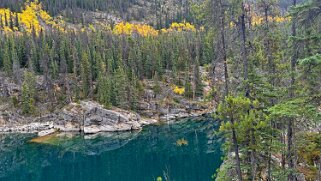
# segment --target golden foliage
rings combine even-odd
[[[37,1],[39,0],[36,0],[32,2],[28,1],[26,2],[24,7],[21,12],[21,13],[16,12],[12,12],[8,9],[3,9],[5,8],[0,9],[0,14],[3,27],[0,28],[5,32],[11,32],[15,31],[16,32],[19,30],[24,31],[28,33],[32,33],[34,31],[37,35],[41,30],[45,29],[45,26],[51,26],[59,30],[63,30],[62,29],[47,12],[43,10],[42,6],[43,5]],[[10,26],[10,21],[15,22],[14,24]],[[20,24],[16,24],[17,21]]]
[[[183,87],[174,86],[173,92],[176,94],[181,95],[183,95],[185,92],[185,88]]]
[[[250,15],[251,23],[253,26],[257,26],[263,24],[265,22],[265,18],[261,16],[256,14],[257,13],[253,13]],[[268,16],[268,21],[270,22],[281,23],[286,22],[291,20],[291,18],[290,17],[274,16],[276,17]],[[236,26],[234,22],[231,21],[229,24],[229,27],[232,28]]]
[[[64,27],[65,23],[61,17],[52,18],[43,8],[41,3],[37,0],[31,1],[28,0],[25,4],[21,12],[12,12],[8,9],[0,8],[0,19],[1,23],[0,30],[7,32],[14,32],[18,33],[22,31],[29,33],[33,33],[33,32],[37,35],[41,31],[49,28],[53,28],[60,31],[64,32],[68,31]],[[131,35],[137,33],[138,35],[146,37],[151,36],[156,36],[160,33],[178,32],[187,31],[195,32],[196,30],[195,26],[190,23],[186,22],[176,23],[177,22],[172,23],[168,29],[155,30],[152,26],[144,24],[137,24],[125,22],[122,22],[115,25],[113,31],[110,26],[102,23],[95,24],[95,27],[92,23],[88,27],[84,27],[79,30],[81,32],[91,31],[95,32],[97,26],[101,27],[104,30],[111,31],[115,34],[120,35]],[[201,31],[205,30],[203,27]],[[73,31],[78,32],[77,29]]]
[[[182,139],[178,139],[176,142],[176,145],[179,146],[187,146],[188,145],[188,141],[183,138],[180,138]]]
[[[264,23],[265,19],[263,17],[253,13],[251,16],[251,21],[254,26],[258,25],[262,25],[260,24]],[[268,20],[269,22],[282,23],[290,20],[290,18],[280,16],[276,16],[274,17],[268,16]]]
[[[157,36],[159,32],[152,27],[148,25],[142,24],[133,24],[126,22],[127,23],[122,22],[120,23],[118,23],[114,28],[113,32],[116,34],[121,35],[119,34],[131,35],[134,33],[136,33],[142,36]]]
[[[173,31],[175,30],[179,32],[184,31],[191,31],[195,32],[196,30],[195,26],[187,22],[188,23],[184,22],[180,23],[173,22],[168,30],[169,31]]]
[[[126,22],[121,22],[116,25],[113,30],[113,33],[120,35],[122,34],[125,35],[131,35],[134,33],[136,33],[140,35],[145,37],[148,36],[155,36],[159,35],[159,32],[163,33],[176,32],[188,31],[195,32],[196,30],[195,26],[190,23],[186,22],[178,23],[175,22],[171,24],[171,26],[167,29],[164,28],[160,30],[157,30],[152,27],[148,25],[142,24],[134,24]],[[204,26],[203,28],[201,31],[205,30],[204,29]]]
[[[9,32],[13,32],[13,29],[10,28],[10,19],[14,20],[12,18],[17,16],[16,13],[12,13],[9,9],[1,8],[0,9],[0,19],[2,27],[0,27],[0,31],[1,30],[7,33]]]

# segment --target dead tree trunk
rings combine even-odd
[[[224,64],[224,69],[225,87],[225,96],[228,96],[229,92],[228,84],[229,80],[228,72],[227,61],[226,49],[225,34],[225,11],[222,2],[222,0],[219,0],[220,12],[220,32],[222,47],[222,56]]]
[[[295,180],[295,176],[293,173],[293,172],[295,168],[295,163],[293,149],[293,136],[294,138],[293,131],[294,120],[289,118],[288,122],[288,128],[287,135],[288,139],[287,143],[288,145],[287,149],[288,153],[287,157],[288,161],[288,166],[290,170],[290,172],[288,176],[288,181],[293,181]],[[294,92],[295,76],[294,74],[296,66],[297,58],[297,44],[294,40],[293,45],[293,55],[291,59],[291,72],[292,70],[291,79],[291,84],[290,97],[294,97]],[[293,17],[292,24],[292,35],[294,38],[297,34],[296,33],[296,19],[297,18]],[[296,0],[293,0],[293,6],[296,6]]]

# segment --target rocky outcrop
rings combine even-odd
[[[16,84],[10,79],[3,75],[5,73],[1,72],[0,73],[0,97],[2,97],[17,96],[21,91],[21,90],[20,86]]]
[[[0,133],[37,133],[41,131],[48,130],[53,128],[53,122],[49,122],[51,121],[47,122],[34,122],[27,124],[21,124],[17,123],[11,124],[7,124],[0,126]]]
[[[139,102],[137,106],[139,113],[143,116],[161,121],[170,121],[190,117],[196,117],[205,115],[214,111],[213,104],[210,102],[206,102],[202,100],[193,100],[185,98],[184,96],[178,95],[173,92],[170,84],[160,83],[161,84],[159,93],[156,94],[152,89],[155,86],[153,81],[145,81],[145,86],[146,88],[142,97]]]
[[[156,123],[156,120],[148,119],[142,119],[138,114],[128,111],[116,108],[110,110],[106,109],[101,105],[95,102],[89,101],[83,101],[80,103],[72,103],[65,107],[61,111],[57,111],[56,113],[32,119],[16,114],[0,114],[0,132],[13,132],[34,133],[36,132],[43,136],[55,132],[51,130],[58,130],[64,132],[80,132],[82,131],[87,134],[91,134],[101,132],[113,132],[120,131],[139,130],[145,125]]]
[[[137,130],[141,129],[144,125],[154,123],[157,121],[151,120],[142,119],[138,114],[128,111],[117,108],[110,110],[106,109],[101,105],[95,102],[89,101],[82,101],[80,104],[72,103],[65,107],[57,116],[57,120],[54,124],[54,128],[63,131],[67,132],[72,131],[82,131],[87,134],[91,134],[101,132],[109,132],[122,131]]]
[[[140,116],[137,114],[127,111],[119,109],[113,110],[109,110],[105,109],[100,105],[96,103],[92,102],[82,102],[81,105],[84,111],[83,114],[83,127],[84,133],[95,133],[103,131],[109,132],[112,131],[120,131],[137,130],[142,128],[142,124],[140,124]]]

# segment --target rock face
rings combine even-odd
[[[156,123],[156,120],[142,119],[138,114],[120,109],[116,108],[109,110],[106,109],[98,103],[90,101],[82,101],[80,104],[72,103],[55,113],[32,119],[28,119],[17,115],[13,116],[8,115],[7,118],[0,114],[0,132],[13,132],[36,133],[45,134],[53,132],[52,130],[67,132],[80,132],[82,131],[87,134],[92,134],[100,132],[111,132],[122,131],[139,130],[145,125]],[[23,122],[24,119],[30,121]]]
[[[131,112],[116,108],[112,110],[108,110],[104,108],[99,104],[95,102],[89,101],[82,101],[80,104],[72,103],[65,108],[64,108],[62,112],[58,114],[59,120],[55,123],[54,128],[64,131],[82,131],[87,134],[91,134],[101,132],[127,131],[132,130],[137,130],[142,128],[142,126],[146,124],[146,121],[141,119],[139,115]]]
[[[84,133],[95,133],[103,131],[108,131],[106,132],[115,131],[120,131],[137,130],[142,128],[142,124],[138,121],[140,121],[140,116],[136,114],[126,111],[120,109],[114,110],[109,110],[105,109],[100,105],[96,103],[92,102],[82,102],[81,104],[84,111],[83,115],[84,119],[83,126]]]

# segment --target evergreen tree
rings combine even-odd
[[[124,109],[129,108],[128,95],[129,92],[128,91],[129,84],[125,71],[122,67],[118,67],[115,71],[114,73],[113,80],[113,94],[114,100],[113,105],[117,106]]]
[[[15,82],[20,83],[21,80],[20,75],[20,61],[18,56],[16,47],[14,41],[12,41],[11,46],[11,54],[12,70]]]
[[[4,46],[3,60],[4,70],[8,76],[12,74],[12,63],[10,55],[9,41],[7,41]]]
[[[34,74],[31,72],[25,71],[24,74],[24,80],[22,84],[22,110],[24,114],[31,114],[35,113],[35,104],[36,86],[36,82]]]
[[[84,52],[82,53],[81,68],[82,87],[83,97],[85,98],[89,95],[91,87],[90,88],[91,76],[91,68],[90,63],[89,61],[87,52]]]

